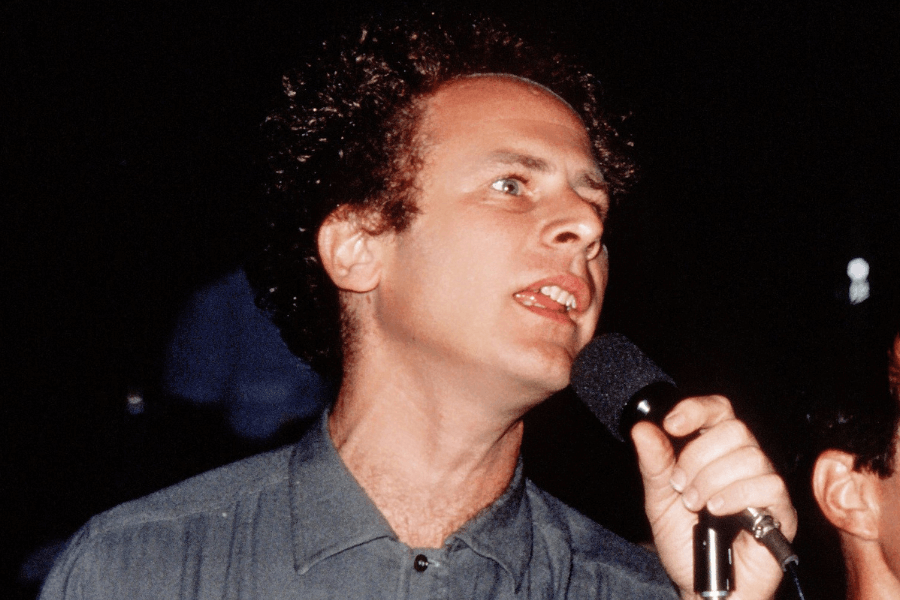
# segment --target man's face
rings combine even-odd
[[[424,149],[424,163],[418,177],[417,215],[408,230],[393,235],[387,245],[376,307],[377,322],[397,359],[438,377],[452,375],[483,389],[486,384],[514,385],[537,400],[567,385],[573,358],[593,336],[606,283],[606,257],[600,242],[608,199],[583,124],[567,105],[541,87],[509,77],[486,76],[463,79],[446,85],[426,102],[420,133]]]

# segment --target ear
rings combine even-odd
[[[330,214],[321,226],[317,238],[319,254],[326,272],[340,290],[362,293],[369,292],[379,285],[381,273],[381,264],[382,237],[371,233],[372,229],[366,226],[368,222],[357,213],[343,205]]]
[[[828,520],[844,533],[866,540],[877,540],[879,536],[879,521],[880,507],[876,474],[854,470],[854,456],[839,450],[830,449],[822,453],[817,459],[813,470],[812,481],[813,493],[820,508]]]

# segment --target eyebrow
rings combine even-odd
[[[501,151],[492,152],[489,156],[490,161],[495,163],[512,165],[517,164],[529,169],[543,173],[547,173],[553,171],[553,167],[544,159],[530,155],[512,151],[500,150]],[[584,171],[576,178],[575,183],[582,186],[595,190],[602,191],[607,191],[607,186],[602,174],[598,171]]]
[[[553,170],[549,163],[543,159],[529,155],[511,151],[500,150],[491,153],[489,156],[490,161],[496,163],[513,165],[518,164],[530,170],[547,173]]]

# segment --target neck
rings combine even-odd
[[[865,542],[864,547],[848,548],[847,544],[841,544],[844,552],[847,577],[847,600],[881,600],[887,598],[900,598],[900,581],[895,573],[887,565],[881,550],[877,542]]]
[[[448,536],[503,494],[513,477],[520,450],[523,428],[520,413],[496,409],[497,398],[479,397],[441,383],[439,377],[423,378],[404,376],[395,366],[389,369],[355,368],[347,372],[329,421],[329,431],[341,458],[392,527],[400,540],[412,547],[441,547]]]

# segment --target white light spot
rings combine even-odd
[[[861,303],[869,298],[870,292],[869,282],[867,280],[870,270],[869,264],[862,258],[854,258],[847,264],[847,274],[851,281],[848,294],[850,303],[855,305]]]
[[[869,271],[869,264],[862,258],[855,258],[848,262],[847,271],[847,275],[853,280],[864,280],[868,277]]]
[[[137,415],[143,413],[145,408],[143,395],[139,392],[135,391],[130,391],[126,397],[128,414]]]

